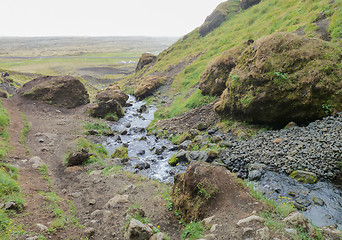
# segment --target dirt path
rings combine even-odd
[[[15,217],[14,221],[23,225],[27,234],[18,237],[17,239],[27,239],[28,237],[43,236],[53,239],[113,239],[122,240],[125,226],[128,219],[128,213],[137,208],[142,209],[150,222],[161,231],[167,233],[171,240],[180,239],[180,233],[183,227],[173,212],[168,210],[161,194],[170,187],[155,181],[142,178],[139,174],[125,173],[114,167],[111,174],[103,174],[104,167],[114,165],[113,160],[108,159],[106,165],[89,165],[85,167],[66,168],[63,162],[66,154],[75,144],[78,137],[84,137],[82,123],[95,120],[85,116],[86,106],[70,110],[62,109],[47,104],[22,99],[16,96],[3,102],[10,115],[11,121],[9,128],[13,150],[8,156],[12,163],[20,166],[20,183],[26,202],[24,211]],[[242,239],[243,229],[238,228],[236,224],[241,218],[251,215],[254,210],[260,209],[260,203],[249,197],[247,201],[240,201],[244,204],[229,204],[234,199],[248,195],[247,190],[242,189],[234,189],[234,193],[227,192],[225,200],[209,209],[205,217],[216,215],[210,226],[215,225],[215,229],[211,232],[209,226],[206,239],[225,239],[229,236],[235,239]],[[27,145],[30,151],[28,156],[26,150],[19,142],[21,131],[24,125],[21,116],[21,112],[25,114],[31,125],[30,131],[27,137]],[[48,172],[45,176],[38,170],[32,168],[32,164],[28,160],[34,157],[40,157],[48,168]],[[62,227],[56,227],[56,216],[53,209],[55,205],[65,214],[67,220]],[[52,202],[48,200],[48,196],[57,196],[58,201]],[[38,228],[38,223],[46,226],[49,230]],[[79,224],[74,222],[77,217]],[[51,178],[51,183],[46,180]]]

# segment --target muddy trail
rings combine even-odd
[[[167,234],[170,239],[180,239],[180,234],[183,227],[174,211],[169,211],[166,205],[165,194],[170,190],[170,185],[146,178],[139,174],[121,171],[116,162],[111,159],[107,159],[104,165],[91,164],[84,167],[80,166],[67,168],[64,163],[66,153],[74,148],[76,140],[80,137],[85,137],[83,127],[84,123],[98,121],[90,118],[86,114],[86,105],[72,110],[61,109],[54,106],[36,101],[25,100],[17,96],[2,101],[11,118],[10,130],[12,150],[7,159],[11,164],[20,167],[20,185],[25,197],[25,206],[23,212],[13,216],[14,222],[23,226],[24,233],[18,234],[15,239],[86,239],[124,239],[125,226],[135,209],[141,209],[151,224],[160,231]],[[235,224],[241,219],[249,216],[263,208],[263,204],[250,197],[247,189],[235,183],[231,190],[234,194],[227,194],[228,198],[206,213],[204,217],[216,216],[210,221],[210,226],[216,225],[214,229],[207,228],[206,239],[243,239],[243,229]],[[24,125],[21,113],[25,115],[30,125],[30,130],[27,136],[26,147],[20,144],[20,133]],[[244,199],[243,203],[229,204],[232,200],[230,195],[240,197]],[[56,208],[65,219],[63,224],[57,224],[55,219],[59,219]],[[110,174],[106,174],[109,165],[112,170]],[[252,223],[254,227],[263,225],[256,225]]]

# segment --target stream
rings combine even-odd
[[[174,145],[167,139],[160,139],[153,135],[148,135],[146,129],[154,118],[154,114],[157,109],[155,106],[150,106],[143,110],[146,102],[137,101],[134,96],[129,96],[128,102],[129,106],[125,108],[125,116],[112,126],[112,130],[119,134],[112,137],[108,137],[103,144],[111,155],[117,147],[124,146],[128,148],[129,161],[125,164],[124,169],[133,172],[140,172],[142,175],[159,181],[172,183],[174,175],[185,171],[188,165],[182,164],[172,168],[168,163],[169,158],[178,151],[178,146]],[[314,184],[304,184],[297,181],[284,174],[268,171],[267,170],[260,180],[254,184],[258,190],[264,193],[267,197],[280,203],[299,205],[303,207],[301,212],[316,226],[333,226],[342,229],[342,186],[327,182],[320,181]]]

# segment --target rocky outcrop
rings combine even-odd
[[[243,43],[243,45],[232,48],[224,52],[220,56],[216,58],[211,62],[207,68],[201,75],[200,83],[199,88],[202,92],[202,94],[207,95],[220,96],[226,87],[226,82],[231,71],[237,64],[237,60],[240,55],[244,49],[248,45]]]
[[[139,100],[143,99],[153,94],[156,89],[157,89],[165,83],[165,79],[164,77],[156,76],[148,76],[142,80],[136,88],[134,94]]]
[[[200,27],[198,30],[201,36],[203,37],[205,36],[216,28],[220,26],[225,20],[229,12],[228,9],[228,5],[229,7],[230,3],[231,2],[227,1],[222,3],[214,10],[214,12],[209,15],[205,20],[205,21]]]
[[[261,2],[261,0],[240,0],[239,7],[244,10],[249,8]]]
[[[89,103],[89,96],[87,91],[83,84],[78,79],[71,76],[43,76],[35,79],[29,82],[24,84],[23,87],[18,90],[18,93],[22,96],[29,99],[38,100],[46,102],[65,108],[72,108]]]
[[[97,102],[90,106],[88,110],[89,114],[94,117],[104,118],[109,121],[116,121],[124,115],[123,106],[125,106],[126,102],[128,99],[128,95],[123,92],[118,85],[113,85],[102,91],[97,94],[96,97]]]
[[[231,72],[224,91],[219,102],[215,105],[215,109],[221,116],[232,116],[239,119],[259,123],[263,123],[280,126],[284,126],[289,122],[293,121],[297,123],[308,123],[321,118],[328,114],[342,109],[342,72],[337,63],[341,61],[341,51],[337,48],[322,40],[305,37],[290,33],[277,33],[270,36],[260,38],[244,50],[238,60],[238,64]]]
[[[136,67],[136,72],[140,71],[142,69],[146,66],[154,62],[157,58],[155,55],[148,53],[144,53],[140,58],[138,63]]]

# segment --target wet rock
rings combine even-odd
[[[147,108],[146,104],[145,104],[141,106],[138,110],[139,113],[143,113],[146,112]]]
[[[72,166],[76,166],[81,165],[87,161],[89,159],[90,155],[86,149],[82,148],[82,150],[80,151],[75,152],[70,154],[67,160],[67,165],[68,167]]]
[[[322,199],[317,197],[313,197],[312,199],[315,204],[319,206],[323,206],[325,204],[323,200]]]
[[[263,172],[259,170],[251,170],[253,171],[249,171],[248,175],[248,179],[251,181],[259,181],[261,178],[263,174]]]
[[[113,158],[127,159],[128,157],[128,150],[127,148],[122,146],[123,147],[120,147],[116,149],[115,150],[111,156]]]
[[[297,197],[295,200],[294,206],[299,210],[306,210],[307,207],[311,205],[310,201],[304,197]]]
[[[145,154],[145,150],[139,150],[137,154],[139,156],[140,155],[144,155]]]
[[[124,235],[125,239],[130,240],[149,240],[150,238],[153,234],[153,230],[148,225],[144,224],[137,220],[133,218],[132,218],[129,223],[125,233]]]
[[[127,135],[127,131],[128,130],[124,129],[122,131],[121,130],[119,134],[122,135]]]
[[[314,173],[306,171],[296,170],[298,171],[293,171],[290,175],[291,177],[296,179],[301,182],[308,183],[312,184],[313,183],[317,182],[317,175]]]
[[[130,128],[131,127],[131,123],[129,123],[125,124],[126,129],[127,128]]]
[[[179,145],[179,149],[183,149],[186,150],[192,143],[192,141],[191,140],[187,140],[183,142]]]
[[[158,155],[163,155],[161,154],[165,151],[166,147],[164,146],[160,147],[157,147],[155,151],[155,154]]]
[[[89,95],[86,89],[79,79],[71,76],[46,76],[42,77],[39,77],[31,81],[24,84],[23,87],[18,90],[18,93],[22,96],[29,99],[38,100],[51,103],[64,108],[72,108],[89,103]]]
[[[150,164],[146,162],[139,162],[141,163],[137,163],[135,166],[135,169],[144,170],[150,168]]]
[[[172,166],[176,166],[178,163],[183,162],[188,162],[187,155],[187,151],[181,150],[179,152],[174,155],[169,159],[168,164]]]

